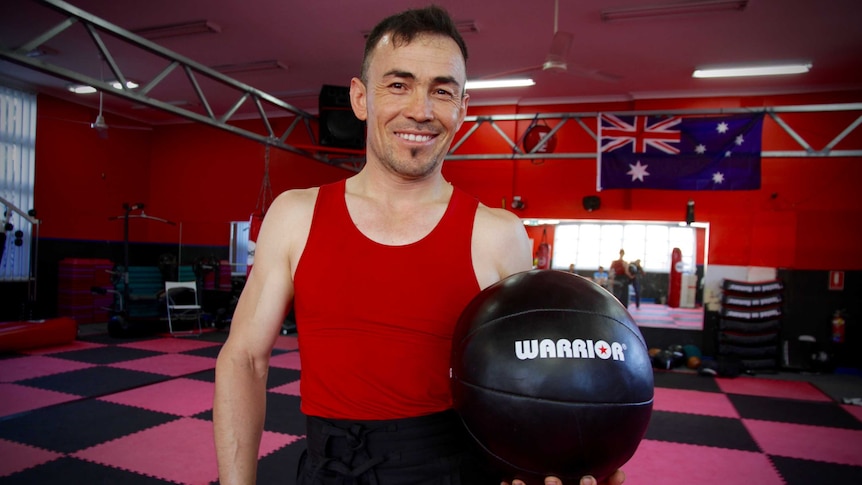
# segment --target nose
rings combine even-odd
[[[405,108],[405,116],[420,122],[428,121],[434,118],[432,100],[428,93],[420,89],[416,89],[411,93],[406,107]]]

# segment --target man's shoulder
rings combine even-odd
[[[313,213],[319,190],[318,186],[304,189],[292,189],[284,191],[277,196],[267,210],[267,218],[277,220],[284,224],[296,224],[309,221]]]
[[[526,232],[522,221],[514,214],[504,209],[489,207],[480,203],[477,209],[474,222],[474,234],[478,234],[492,239],[494,243],[505,245],[522,237],[526,238]]]
[[[312,188],[294,189],[289,189],[279,194],[273,202],[273,206],[279,205],[284,209],[299,209],[309,205],[313,207],[320,189],[319,187],[310,187]]]
[[[509,211],[501,208],[493,208],[480,203],[478,206],[476,216],[477,222],[481,222],[484,224],[489,224],[504,227],[508,225],[513,226],[519,226],[524,227],[521,221],[516,215]]]

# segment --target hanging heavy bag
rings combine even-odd
[[[257,205],[250,217],[248,238],[246,268],[246,277],[250,275],[254,262],[254,258],[256,243],[266,212],[273,200],[273,196],[270,179],[270,145],[265,145],[264,170],[264,174],[259,194]]]
[[[550,265],[550,246],[547,240],[547,230],[544,228],[541,242],[538,246],[536,253],[536,269],[549,269]]]
[[[264,216],[264,211],[256,211],[251,214],[249,222],[249,230],[247,250],[247,255],[246,266],[247,264],[246,277],[250,274],[254,262],[254,258],[256,243],[262,224]]]

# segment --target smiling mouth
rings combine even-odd
[[[437,135],[424,135],[408,133],[395,133],[398,137],[411,142],[416,142],[423,143],[431,140]]]

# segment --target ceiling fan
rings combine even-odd
[[[570,73],[607,82],[619,82],[620,76],[593,69],[586,68],[569,64],[568,59],[574,37],[572,33],[559,30],[558,26],[559,20],[559,0],[554,1],[554,31],[550,47],[543,62],[539,64],[487,76],[482,79],[494,79],[532,72],[547,72]]]
[[[99,100],[99,106],[97,115],[95,120],[88,125],[95,130],[101,139],[107,139],[109,126],[105,120],[103,112],[104,98],[104,91],[100,89],[98,90]],[[141,126],[118,126],[112,125],[110,126],[123,129],[136,130],[151,131],[151,127]],[[104,59],[100,57],[100,66],[99,68],[100,78],[103,82],[103,65]],[[118,89],[127,89],[127,87],[119,86],[119,82],[113,84],[120,87]]]
[[[108,135],[108,126],[104,118],[103,113],[103,93],[100,89],[99,94],[99,110],[96,118],[94,122],[90,124],[91,128],[95,129],[99,137],[103,139],[106,139]]]
[[[45,118],[66,122],[86,125],[95,131],[100,139],[108,139],[109,129],[135,130],[144,131],[152,131],[152,128],[148,126],[124,125],[108,124],[105,119],[103,109],[103,93],[100,89],[99,94],[99,106],[97,115],[94,121],[88,121],[57,118]]]

